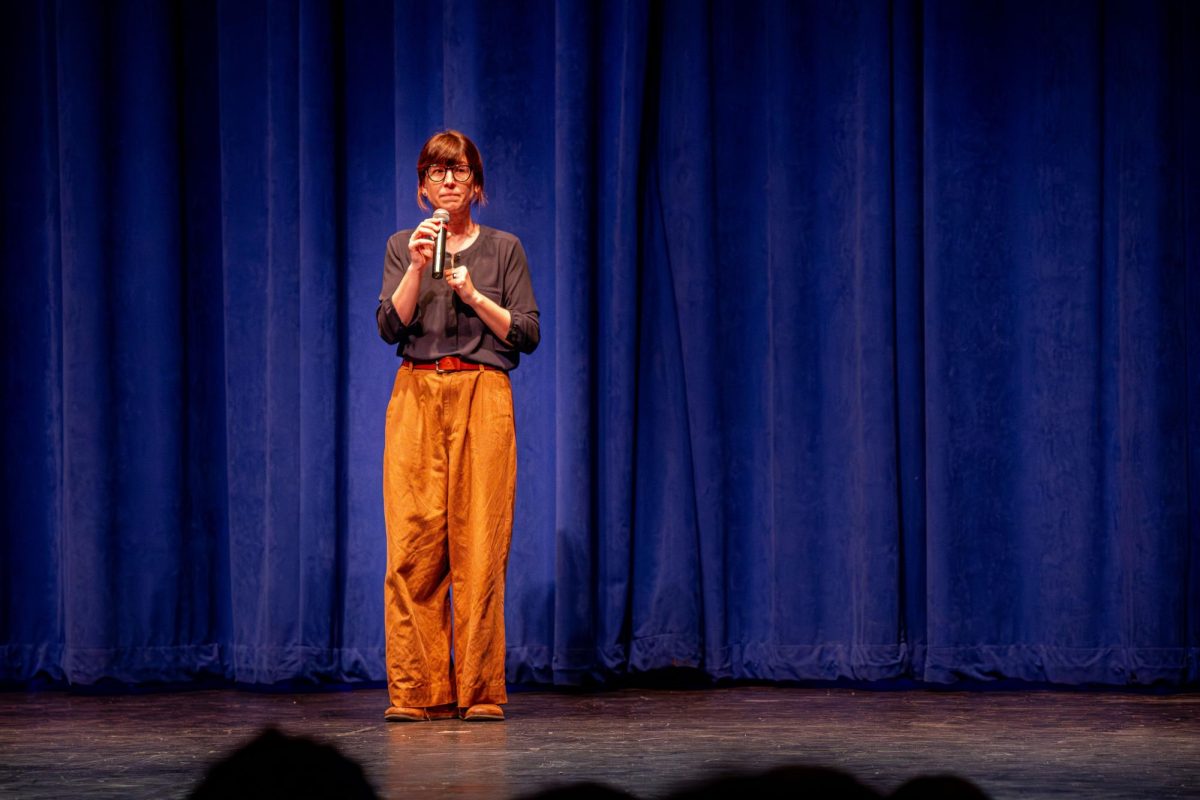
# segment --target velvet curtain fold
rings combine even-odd
[[[957,681],[1008,678],[1069,684],[1185,684],[1200,679],[1200,231],[1197,163],[1200,13],[1188,3],[1040,3],[490,2],[53,3],[19,5],[0,34],[2,97],[3,498],[0,539],[0,680],[160,682],[218,677],[254,684],[382,679],[382,424],[396,357],[375,335],[373,316],[387,235],[416,221],[414,159],[427,135],[446,126],[465,130],[483,149],[489,200],[479,219],[523,238],[542,312],[543,346],[514,373],[520,474],[507,607],[509,680],[572,684],[672,666],[694,667],[715,678]]]

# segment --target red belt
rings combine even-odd
[[[447,356],[434,361],[414,361],[406,358],[403,363],[410,365],[413,369],[434,370],[440,373],[445,372],[468,371],[503,371],[499,367],[466,361],[454,356]]]

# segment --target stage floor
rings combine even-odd
[[[363,764],[369,778],[384,797],[512,797],[575,780],[601,781],[649,798],[717,773],[798,764],[843,768],[884,792],[918,773],[951,772],[970,778],[995,798],[1065,797],[1200,797],[1200,696],[1065,692],[947,692],[743,687],[697,691],[627,690],[589,694],[526,692],[512,694],[506,723],[447,722],[390,724],[381,719],[386,702],[383,690],[288,694],[219,690],[89,697],[60,691],[0,694],[0,796],[23,798],[127,798],[184,796],[213,762],[268,725],[330,743]]]

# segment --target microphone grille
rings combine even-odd
[[[450,221],[450,214],[447,210],[439,208],[433,212],[433,218],[438,220],[444,223]]]

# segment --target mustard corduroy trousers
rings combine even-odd
[[[388,555],[385,588],[386,657],[390,703],[395,706],[422,707],[506,702],[505,669],[504,592],[515,496],[516,452],[511,389],[507,374],[499,371],[464,371],[440,373],[403,364],[398,370],[387,412],[383,472]]]

